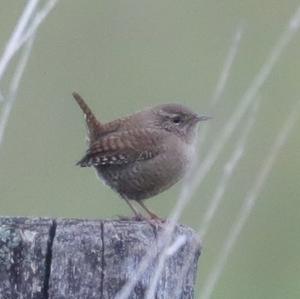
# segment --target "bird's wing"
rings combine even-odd
[[[77,164],[83,167],[98,166],[108,166],[128,164],[138,160],[147,160],[155,157],[161,149],[163,136],[158,130],[150,129],[136,129],[118,132],[107,135],[94,142],[88,150],[86,154]]]

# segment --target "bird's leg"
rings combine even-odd
[[[143,217],[135,208],[130,202],[128,199],[124,198],[126,202],[130,208],[133,212],[134,214],[134,219],[138,220],[142,220],[143,218]]]
[[[155,214],[149,209],[148,209],[142,201],[135,201],[150,215],[151,219],[156,220],[164,221],[162,219]]]

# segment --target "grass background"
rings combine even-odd
[[[99,183],[92,170],[75,167],[75,163],[85,151],[85,130],[83,117],[71,97],[72,90],[80,92],[102,121],[107,121],[157,103],[180,102],[202,113],[209,111],[210,101],[234,32],[239,25],[243,26],[244,32],[238,54],[222,101],[213,113],[210,134],[200,158],[206,154],[256,74],[299,3],[298,1],[249,1],[195,1],[159,0],[85,1],[65,0],[60,2],[40,28],[29,63],[24,75],[16,104],[11,114],[4,141],[0,149],[0,214],[92,218],[108,218],[131,213],[126,205],[108,188]],[[300,143],[299,122],[280,155],[239,240],[230,257],[222,277],[211,298],[300,298],[300,227],[299,222],[300,200]],[[226,236],[231,223],[255,177],[290,109],[300,96],[300,33],[289,45],[260,92],[261,101],[256,122],[243,157],[231,181],[224,201],[204,242],[204,252],[200,259],[197,292],[208,274]],[[230,154],[238,133],[232,139],[182,215],[181,222],[196,228],[216,186],[223,166]],[[2,51],[26,2],[2,0],[0,12],[0,50]],[[180,187],[179,185],[148,201],[148,206],[165,218],[173,206]],[[4,96],[14,68],[13,62],[0,86]]]

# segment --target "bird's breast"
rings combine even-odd
[[[121,196],[129,199],[140,200],[148,198],[158,194],[169,188],[180,180],[185,175],[191,164],[194,150],[194,146],[171,138],[162,144],[161,145],[160,153],[153,158],[142,160],[138,160],[126,165],[117,165],[105,167],[99,166],[95,167],[100,177],[113,189],[118,192]]]

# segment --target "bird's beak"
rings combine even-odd
[[[206,121],[210,119],[212,119],[212,117],[210,116],[201,115],[200,117],[200,115],[196,115],[196,117],[195,117],[198,122],[202,121]]]

